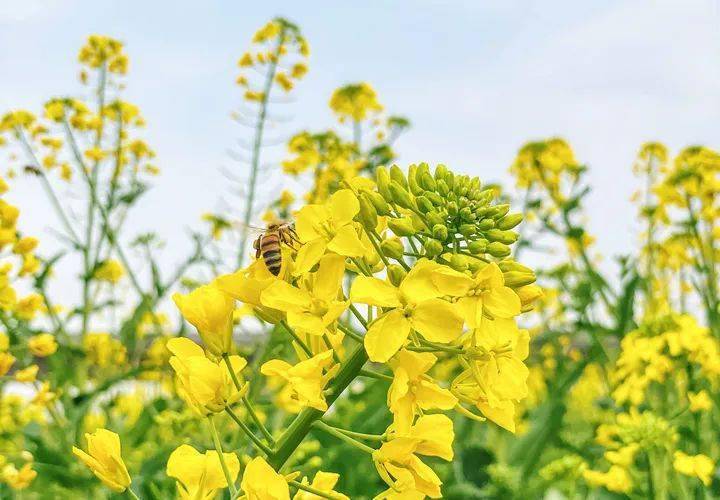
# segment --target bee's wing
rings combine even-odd
[[[245,224],[242,222],[236,222],[236,223],[239,227],[248,229],[251,232],[258,235],[263,233],[267,231],[267,227],[262,227],[254,226],[249,224]]]

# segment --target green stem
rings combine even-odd
[[[344,429],[334,426],[332,426],[321,420],[317,423],[321,423],[351,437],[375,441],[382,441],[385,439],[385,435],[372,434],[362,433]]]
[[[313,354],[311,350],[300,338],[294,330],[294,329],[289,326],[285,320],[281,320],[281,324],[286,330],[293,338],[294,340],[309,358],[313,356]]]
[[[140,499],[136,493],[129,487],[128,487],[126,491],[127,491],[130,497],[135,500],[140,500]]]
[[[248,398],[244,394],[242,401],[245,407],[255,424],[261,431],[272,447],[275,443],[271,433],[269,431],[261,422]],[[238,391],[241,391],[242,386],[239,381],[232,367],[228,354],[226,352],[222,357],[227,367],[234,385]]]
[[[336,500],[340,497],[322,491],[294,480],[289,482],[289,484],[299,489],[313,494],[320,497],[332,500]]]
[[[273,450],[260,440],[252,431],[234,412],[228,405],[225,410],[228,414],[248,437],[256,448],[260,451],[269,456]]]
[[[314,421],[313,427],[317,428],[331,435],[360,450],[370,454],[373,454],[376,450],[370,447],[337,429],[328,425],[321,420]]]
[[[305,408],[293,421],[278,441],[276,450],[269,457],[268,462],[275,470],[279,470],[303,440],[310,430],[314,422],[321,418],[325,413],[314,408]],[[329,407],[337,399],[357,376],[368,359],[367,354],[363,346],[359,345],[345,360],[333,381],[326,399]]]
[[[361,369],[360,375],[365,377],[388,381],[393,381],[393,377],[388,375],[377,372],[367,369]]]
[[[233,495],[237,494],[237,489],[226,464],[220,439],[215,426],[212,415],[208,415],[208,420],[215,448],[216,449],[223,472],[230,490]]]

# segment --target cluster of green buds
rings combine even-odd
[[[475,270],[495,259],[503,272],[506,285],[512,288],[518,288],[535,282],[535,274],[531,269],[507,258],[512,254],[511,246],[518,240],[518,233],[513,230],[523,219],[522,213],[510,213],[510,205],[498,202],[498,191],[493,187],[484,187],[479,178],[455,174],[439,164],[432,173],[426,163],[409,166],[407,176],[396,164],[389,168],[380,166],[376,172],[377,191],[362,190],[360,198],[360,220],[368,227],[376,227],[378,215],[387,217],[387,226],[396,236],[408,238],[413,246],[412,253],[407,251],[399,238],[385,238],[381,245],[384,254],[398,260],[404,256],[423,257],[447,265],[458,271]]]

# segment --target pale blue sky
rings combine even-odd
[[[248,2],[0,0],[0,109],[9,106],[37,109],[47,97],[62,94],[78,95],[76,53],[88,33],[104,33],[125,41],[131,62],[126,99],[141,105],[148,122],[147,138],[158,154],[158,163],[164,174],[132,221],[139,232],[156,226],[168,242],[167,260],[178,260],[187,246],[183,227],[195,223],[202,212],[214,208],[227,191],[221,168],[236,168],[225,152],[244,131],[228,117],[239,101],[235,64],[256,28],[276,14],[298,22],[312,46],[310,73],[297,91],[295,102],[282,108],[295,119],[274,136],[286,137],[294,130],[327,128],[334,121],[325,103],[334,87],[363,79],[374,85],[388,111],[410,117],[414,127],[397,143],[402,165],[417,161],[440,162],[488,180],[506,179],[505,172],[519,146],[527,140],[562,134],[572,143],[580,160],[589,164],[595,189],[591,199],[591,231],[599,234],[598,248],[605,256],[629,251],[635,242],[629,231],[634,227],[634,211],[627,201],[636,184],[629,169],[639,145],[648,140],[662,140],[675,150],[689,144],[702,143],[717,147],[720,139],[720,16],[718,2],[707,0],[647,1],[490,1]],[[39,192],[29,179],[20,181],[15,196],[33,200],[24,222],[36,234],[52,223]]]

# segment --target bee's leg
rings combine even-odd
[[[255,256],[256,260],[260,257],[261,253],[261,244],[262,236],[260,236],[254,241],[253,246],[256,251]]]

